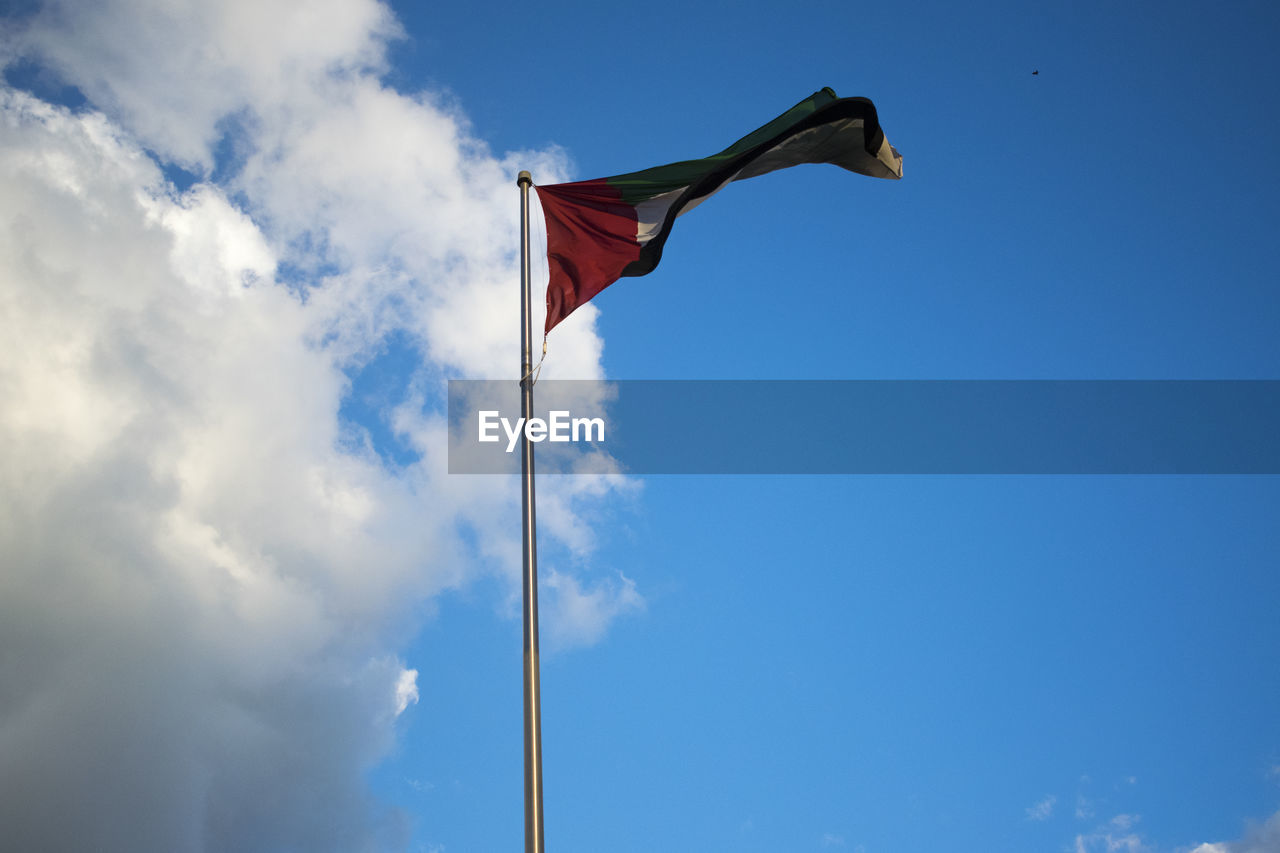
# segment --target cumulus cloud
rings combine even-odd
[[[187,167],[206,173],[213,169],[213,153],[230,117],[267,115],[292,98],[334,80],[359,79],[384,68],[386,41],[401,32],[392,14],[379,0],[318,0],[305,4],[265,0],[229,0],[206,4],[162,0],[111,0],[95,4],[69,0],[45,0],[29,15],[15,23],[22,27],[20,50],[53,67],[95,103],[119,118],[143,144]],[[310,111],[306,106],[289,117],[303,122]]]
[[[514,173],[526,167],[550,180],[564,175],[556,150],[497,156],[470,135],[462,113],[433,95],[397,93],[378,82],[395,19],[375,0],[325,0],[305,6],[260,0],[214,3],[132,0],[74,3],[53,0],[7,20],[0,61],[35,63],[86,94],[90,106],[72,111],[6,87],[0,95],[0,443],[0,767],[0,824],[14,849],[379,851],[405,845],[404,819],[370,799],[362,774],[386,755],[423,678],[399,657],[429,597],[487,571],[514,579],[519,565],[516,490],[503,478],[449,478],[445,472],[441,385],[444,376],[511,377],[516,231]],[[415,452],[411,463],[389,467],[341,411],[353,376],[399,334],[423,361],[384,419]],[[596,580],[552,564],[544,628],[567,645],[598,640],[613,620],[644,604],[629,579]],[[617,483],[565,479],[548,493],[548,537],[582,565],[592,539],[579,513],[585,502],[607,500]],[[589,378],[601,375],[593,309],[558,328],[551,371]],[[171,163],[196,176],[182,191],[165,176]]]

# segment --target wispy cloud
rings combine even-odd
[[[1050,794],[1032,806],[1026,809],[1027,820],[1040,821],[1046,820],[1052,816],[1057,800],[1056,795]]]
[[[585,585],[573,576],[552,570],[546,573],[543,585],[548,592],[547,607],[548,644],[551,649],[563,649],[581,645],[588,645],[598,641],[610,623],[620,616],[644,610],[645,602],[637,591],[633,581],[620,573],[613,578],[600,580],[590,586]]]
[[[1121,814],[1114,817],[1104,825],[1088,833],[1078,834],[1074,840],[1074,853],[1147,853],[1151,848],[1147,847],[1138,833],[1133,831],[1140,818],[1134,815]]]

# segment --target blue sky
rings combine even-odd
[[[1273,154],[1280,104],[1268,64],[1280,17],[1272,4],[848,4],[472,5],[447,8],[334,0],[292,19],[288,3],[25,3],[8,13],[0,229],[3,432],[15,459],[0,470],[0,648],[0,817],[35,849],[489,851],[522,843],[516,485],[441,473],[441,381],[515,374],[515,171],[527,167],[537,183],[605,176],[715,152],[822,86],[872,98],[905,166],[900,183],[807,166],[736,184],[679,222],[653,275],[616,284],[552,332],[545,376],[634,379],[1278,379],[1280,166]],[[1280,590],[1275,476],[658,477],[540,482],[546,839],[549,850],[1097,851],[1280,851]]]

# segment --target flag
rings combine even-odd
[[[607,178],[536,187],[547,228],[549,276],[545,332],[620,277],[645,275],[655,269],[675,218],[700,204],[727,184],[803,163],[830,163],[863,175],[896,179],[902,176],[902,157],[884,138],[873,102],[864,98],[839,98],[826,87],[721,152],[704,159],[690,160]]]

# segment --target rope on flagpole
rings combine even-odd
[[[548,349],[547,338],[544,333],[544,339],[542,345],[542,352],[541,357],[538,363],[520,378],[519,383],[521,384],[532,375],[533,379],[531,385],[536,385],[537,380],[543,363],[547,355]]]

